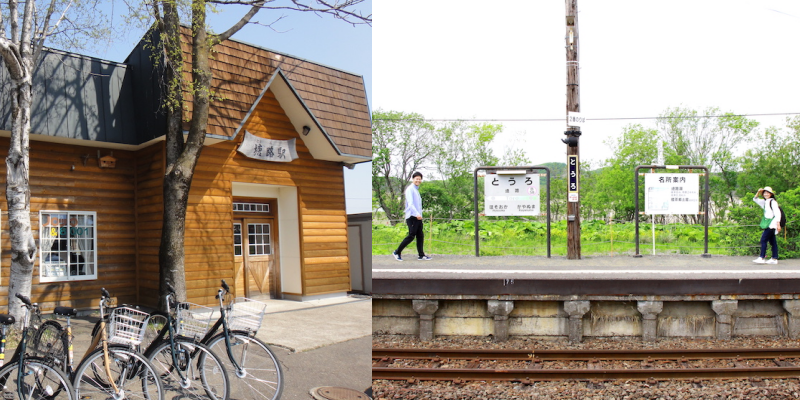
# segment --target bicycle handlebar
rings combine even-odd
[[[230,289],[225,280],[221,280],[221,288],[223,289],[219,289],[217,295],[214,297],[217,299],[221,299],[221,298],[225,293],[229,293]]]
[[[23,295],[19,293],[16,293],[15,296],[23,302],[26,306],[30,307],[32,306],[32,302],[31,301],[28,297]]]

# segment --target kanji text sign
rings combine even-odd
[[[680,174],[676,173],[649,173],[645,175],[645,214],[651,215],[655,214],[659,215],[668,214],[698,214],[700,201],[699,196],[699,174],[689,173]]]
[[[568,202],[579,202],[578,170],[578,162],[577,155],[568,155]]]
[[[534,216],[540,214],[540,189],[539,174],[501,175],[489,172],[484,178],[485,196],[485,215],[490,216]]]
[[[295,147],[295,139],[285,140],[276,140],[257,137],[246,131],[245,132],[244,138],[238,149],[238,151],[247,157],[266,161],[281,162],[290,162],[298,158]]]

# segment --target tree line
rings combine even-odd
[[[789,222],[787,241],[796,236],[792,227],[800,201],[800,173],[800,117],[787,117],[785,126],[761,128],[756,120],[712,107],[703,110],[675,107],[660,113],[653,127],[635,123],[624,127],[618,136],[605,142],[613,152],[609,158],[596,163],[581,162],[581,216],[583,220],[601,220],[634,221],[635,214],[633,173],[636,166],[656,164],[660,157],[666,165],[695,165],[708,167],[710,173],[709,208],[710,224],[738,224],[744,226],[757,224],[761,211],[750,200],[759,187],[772,186]],[[436,218],[452,220],[473,218],[473,172],[475,167],[485,165],[533,165],[520,150],[508,150],[498,157],[491,148],[493,140],[502,130],[501,124],[426,121],[420,114],[378,110],[373,113],[373,206],[394,223],[403,219],[403,190],[414,170],[428,171],[421,192],[426,210]],[[566,169],[564,163],[546,163],[552,172],[551,191],[551,212],[554,220],[564,219],[566,212]],[[687,223],[699,223],[702,214],[676,217]],[[644,209],[643,181],[641,180],[639,206]]]

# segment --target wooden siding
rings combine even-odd
[[[297,134],[272,93],[268,91],[246,125],[247,130],[257,136],[279,140],[298,138],[296,148],[299,158],[290,163],[276,163],[250,159],[236,152],[240,139],[235,142],[223,142],[204,148],[197,166],[190,196],[189,215],[202,215],[202,221],[187,217],[187,223],[194,224],[193,229],[187,229],[186,245],[188,294],[192,301],[204,304],[212,304],[220,279],[235,282],[235,266],[233,253],[232,208],[232,181],[272,185],[296,186],[298,190],[303,289],[303,295],[310,295],[347,291],[350,287],[343,172],[340,164],[314,160]],[[214,266],[213,272],[207,270],[209,265]],[[194,255],[192,263],[188,259],[190,254]]]
[[[73,146],[41,142],[31,142],[30,159],[31,221],[34,237],[38,245],[39,231],[39,210],[77,211],[92,211],[97,213],[96,227],[98,280],[40,283],[38,253],[33,273],[32,299],[46,309],[61,305],[83,308],[96,307],[99,301],[101,287],[105,287],[118,301],[131,303],[137,301],[136,274],[136,246],[134,205],[135,179],[134,156],[131,152],[113,151],[117,160],[115,169],[100,169],[97,163],[97,148]],[[10,257],[3,257],[0,263],[0,306],[7,305],[10,264]],[[7,218],[7,203],[4,195],[0,201],[0,206],[3,210],[2,231],[2,250],[4,255],[9,255],[10,245]],[[8,154],[9,138],[0,138],[0,154]],[[0,185],[5,186],[6,173],[4,163],[0,170]],[[89,158],[85,167],[82,156],[87,154]],[[108,150],[103,150],[103,155],[108,155]]]
[[[164,142],[160,142],[136,152],[136,168],[137,172],[136,183],[137,188],[136,197],[136,208],[137,254],[139,290],[139,304],[153,306],[158,305],[159,273],[159,264],[158,257],[163,215],[163,179],[165,168],[165,157]]]
[[[372,153],[371,134],[371,119],[362,76],[356,75],[232,40],[228,40],[216,46],[214,55],[210,61],[213,75],[212,88],[217,96],[224,100],[212,102],[209,114],[208,133],[226,136],[231,136],[238,127],[278,67],[283,70],[292,85],[342,153],[370,157]],[[184,34],[183,48],[185,64],[184,71],[191,71],[191,49],[188,35]],[[192,110],[191,95],[186,91],[187,109]],[[190,72],[186,72],[187,82],[191,81]]]

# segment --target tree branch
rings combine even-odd
[[[221,42],[228,39],[237,32],[243,27],[259,12],[261,8],[264,4],[264,0],[257,0],[253,5],[246,15],[243,16],[239,21],[224,32],[216,36],[216,41],[214,44]]]

